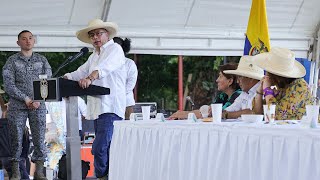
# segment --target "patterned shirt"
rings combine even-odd
[[[235,100],[241,93],[242,92],[241,89],[238,89],[234,91],[230,97],[228,97],[228,95],[226,93],[222,92],[217,95],[213,102],[214,103],[222,103],[223,105],[222,110],[224,110],[232,104]]]
[[[281,89],[279,90],[279,94],[275,97],[270,98],[270,103],[275,104],[276,104],[276,114],[275,119],[280,120],[300,120],[304,114],[305,114],[306,110],[305,108],[307,104],[312,104],[312,95],[308,88],[308,84],[305,80],[301,78],[302,79],[297,79],[290,84],[286,89]]]
[[[38,80],[40,74],[46,74],[48,78],[52,75],[51,67],[47,60],[44,56],[37,53],[33,53],[31,57],[26,57],[20,52],[9,57],[7,61],[3,68],[3,73],[4,87],[6,92],[10,98],[10,109],[28,109],[25,103],[25,99],[28,97],[33,100],[33,80]],[[45,109],[45,105],[42,101],[39,109]]]

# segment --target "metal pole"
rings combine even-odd
[[[178,108],[179,110],[183,110],[183,56],[179,55],[178,58]]]
[[[78,115],[78,97],[68,97],[66,101],[66,124],[67,128],[66,147],[67,171],[67,179],[70,180],[80,180],[82,179],[82,175],[80,149],[81,148],[79,132]]]
[[[318,82],[319,70],[319,66],[320,50],[320,40],[319,42],[320,34],[320,27],[318,30],[317,37],[315,39],[317,43],[316,44],[316,48],[314,48],[315,58],[315,66],[314,71],[315,73],[313,79],[314,77],[314,81],[313,96],[316,97],[317,95]]]
[[[138,82],[140,81],[137,80],[135,87],[133,91],[134,95],[134,98],[137,103],[138,99]],[[134,56],[134,61],[136,64],[138,69],[138,57],[135,53]]]

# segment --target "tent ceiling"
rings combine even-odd
[[[100,18],[118,23],[120,30],[118,35],[131,38],[133,45],[131,53],[169,54],[184,55],[242,55],[243,43],[250,10],[251,0],[173,0],[164,0],[160,1],[152,0],[58,0],[32,0],[24,1],[16,0],[6,1],[2,0],[0,26],[0,50],[17,50],[16,39],[17,33],[24,29],[30,29],[37,37],[37,51],[78,51],[83,46],[91,46],[82,43],[76,39],[74,35],[77,30],[86,26],[89,20],[96,18]],[[271,46],[278,46],[287,47],[295,51],[299,57],[306,57],[310,46],[313,42],[318,30],[320,19],[320,0],[266,0],[269,25],[269,32],[271,40]]]

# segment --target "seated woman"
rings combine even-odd
[[[219,93],[214,100],[213,103],[222,103],[223,105],[223,110],[232,104],[237,97],[241,94],[241,90],[238,84],[237,83],[237,77],[236,75],[228,74],[223,73],[224,70],[234,70],[237,68],[237,64],[231,64],[230,63],[223,65],[219,66],[219,75],[216,81],[218,88]],[[195,110],[193,111],[178,111],[173,114],[168,118],[173,119],[186,119],[188,115],[188,113],[192,112],[195,113],[196,117],[198,118],[202,118],[202,116],[199,110]]]
[[[302,64],[295,60],[295,54],[291,51],[287,49],[283,48],[272,48],[270,52],[261,54],[254,56],[254,63],[266,71],[266,75],[264,77],[261,81],[261,85],[257,90],[257,94],[255,98],[255,104],[254,109],[256,113],[263,114],[263,96],[264,96],[266,104],[276,104],[275,120],[288,120],[293,119],[300,120],[305,113],[307,104],[312,104],[312,100],[313,100],[311,92],[309,91],[307,82],[302,78],[306,75],[306,70]]]

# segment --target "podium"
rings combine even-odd
[[[48,93],[47,97],[45,99],[41,97],[42,80],[37,80],[33,81],[33,89],[34,101],[61,101],[63,96],[64,97],[74,96],[91,95],[106,95],[110,94],[110,89],[94,85],[90,85],[87,89],[83,89],[79,86],[77,81],[70,80],[62,78],[48,78],[50,79],[46,79],[47,83],[47,87]]]
[[[101,86],[91,85],[87,88],[83,89],[79,86],[77,81],[70,80],[62,78],[51,78],[49,79],[41,80],[37,80],[33,81],[33,89],[34,101],[61,101],[63,97],[69,97],[66,101],[66,120],[67,132],[66,143],[67,165],[67,172],[68,180],[77,180],[82,179],[80,150],[81,148],[78,125],[78,100],[77,96],[88,95],[106,95],[110,94],[110,89]]]

